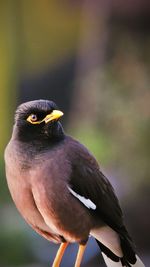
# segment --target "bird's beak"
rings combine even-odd
[[[47,123],[54,120],[57,120],[65,114],[61,111],[59,110],[54,110],[44,118],[45,123]]]

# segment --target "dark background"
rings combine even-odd
[[[32,231],[19,215],[10,197],[5,180],[3,155],[4,149],[11,135],[11,130],[13,122],[13,115],[17,105],[22,102],[41,98],[54,100],[65,114],[62,121],[67,133],[78,139],[90,149],[100,163],[102,170],[109,178],[114,187],[119,198],[125,215],[125,220],[129,230],[136,244],[138,253],[148,267],[150,263],[150,211],[149,207],[150,199],[150,168],[149,164],[150,152],[149,138],[150,132],[150,2],[145,0],[122,1],[118,0],[92,0],[73,1],[43,0],[28,0],[0,1],[0,267],[45,267],[51,265],[57,249],[57,245],[49,243]],[[102,259],[95,241],[90,239],[84,258],[83,266],[104,266]],[[68,249],[61,266],[73,266],[77,249],[77,245],[71,245]]]

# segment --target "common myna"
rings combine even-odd
[[[107,266],[112,267],[127,266],[142,267],[144,265],[136,254],[132,240],[124,224],[122,212],[118,200],[110,183],[101,171],[100,167],[95,159],[88,149],[77,141],[65,134],[59,120],[63,115],[54,102],[46,100],[35,100],[20,105],[17,109],[15,116],[15,121],[11,139],[5,151],[6,175],[9,189],[12,197],[19,211],[27,222],[32,226],[34,230],[47,239],[61,244],[52,267],[59,267],[64,252],[68,244],[76,242],[80,244],[76,260],[75,267],[79,267],[81,263],[82,257],[90,234],[95,238],[100,248]]]

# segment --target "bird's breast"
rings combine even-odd
[[[71,169],[66,158],[62,154],[62,150],[52,152],[41,155],[32,160],[32,164],[28,168],[27,161],[23,162],[14,150],[6,149],[6,168],[8,185],[13,199],[18,209],[24,218],[35,230],[40,229],[46,229],[58,236],[62,236],[71,242],[85,240],[88,236],[90,230],[92,226],[92,221],[88,211],[76,198],[74,198],[68,189],[68,186]],[[22,159],[26,157],[25,154]]]

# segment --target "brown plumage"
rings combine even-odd
[[[13,199],[18,209],[24,218],[32,227],[37,232],[45,238],[51,241],[63,244],[59,251],[53,266],[58,267],[67,244],[71,242],[78,242],[80,247],[75,266],[80,266],[82,257],[89,234],[93,235],[96,239],[102,251],[112,262],[116,262],[116,266],[144,266],[135,255],[135,250],[131,239],[124,225],[122,213],[117,198],[111,185],[107,179],[102,173],[96,160],[86,148],[77,141],[70,137],[66,136],[58,119],[64,114],[58,110],[54,102],[45,100],[29,101],[19,106],[16,112],[15,121],[12,137],[5,151],[6,173],[9,189]]]

